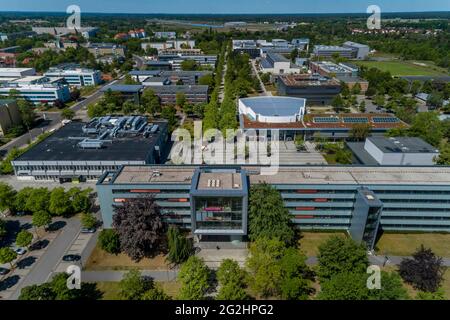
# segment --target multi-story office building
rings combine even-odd
[[[213,72],[209,71],[181,71],[183,70],[178,71],[172,70],[174,71],[150,70],[134,70],[129,72],[133,79],[140,82],[144,82],[153,77],[159,77],[166,78],[171,81],[171,84],[175,84],[181,81],[183,85],[197,85],[200,78]]]
[[[311,72],[319,74],[323,76],[332,77],[358,77],[359,68],[351,66],[344,64],[336,64],[332,62],[328,61],[317,61],[319,62],[310,61],[309,65]]]
[[[118,171],[105,173],[96,184],[104,225],[107,229],[111,227],[114,206],[119,205],[131,197],[153,196],[160,207],[167,221],[191,230],[197,236],[205,241],[211,236],[222,236],[231,241],[244,237],[247,233],[249,187],[254,184],[267,183],[279,190],[294,224],[302,230],[347,230],[354,239],[365,243],[372,250],[378,230],[402,232],[450,232],[450,167],[374,167],[292,166],[280,167],[276,175],[263,175],[259,166],[230,167],[160,166],[124,166]]]
[[[233,52],[245,53],[249,55],[252,59],[259,57],[260,55],[260,50],[255,40],[232,40],[232,46]]]
[[[154,32],[154,34],[155,38],[160,39],[176,39],[176,32],[172,32],[168,31],[170,32]]]
[[[4,99],[0,99],[0,136],[4,136],[10,128],[21,124],[22,120],[17,104],[15,100]]]
[[[70,122],[11,162],[17,178],[23,180],[78,181],[95,180],[107,170],[117,170],[121,165],[130,164],[150,164],[164,162],[165,152],[165,146],[168,138],[167,123],[162,121],[149,123],[146,117],[138,116],[115,117],[109,116],[91,119],[90,123]]]
[[[161,104],[166,105],[175,105],[177,93],[182,93],[185,95],[186,101],[189,104],[208,103],[208,85],[164,85],[162,86],[148,86],[146,87],[154,91],[156,95],[160,98]]]
[[[351,59],[355,58],[355,53],[353,49],[348,47],[338,46],[316,45],[313,50],[313,54],[316,56],[326,58],[331,58],[335,55],[339,55],[341,57]]]
[[[111,43],[88,43],[86,47],[87,47],[88,51],[94,55],[96,57],[107,55],[112,55],[120,57],[125,57],[126,49],[124,46]]]
[[[343,47],[352,49],[354,53],[353,56],[353,58],[360,60],[362,60],[366,59],[370,52],[370,50],[369,46],[362,44],[349,41],[348,41],[343,44]]]
[[[100,84],[102,81],[101,76],[101,72],[98,70],[79,68],[68,67],[68,68],[63,67],[61,68],[50,68],[44,75],[51,79],[57,79],[64,78],[66,82],[70,85],[75,86],[94,86]]]
[[[56,27],[32,27],[32,31],[36,33],[37,34],[49,34],[55,36],[59,36],[71,34],[81,34],[84,38],[88,39],[91,37],[95,36],[99,29],[95,27],[82,27],[78,28]]]
[[[302,98],[306,98],[309,104],[316,104],[323,105],[331,103],[332,99],[341,92],[341,86],[339,81],[326,77],[318,75],[307,75],[304,74],[300,75],[279,75],[277,83],[277,90],[279,95],[284,96],[290,96]]]
[[[161,50],[167,50],[171,49],[175,50],[190,49],[194,49],[197,41],[193,40],[179,39],[175,39],[173,40],[168,40],[164,42],[160,42],[142,43],[141,46],[143,50],[147,50],[147,48],[154,48],[158,50],[158,52]]]
[[[260,67],[262,72],[266,72],[271,73],[277,75],[281,74],[298,73],[300,72],[300,68],[282,55],[271,51],[268,51],[264,59],[261,60]]]
[[[159,55],[158,59],[161,62],[169,62],[173,70],[182,70],[182,63],[187,60],[191,60],[195,61],[197,65],[214,69],[217,61],[217,55],[193,55],[177,54],[175,55]]]
[[[61,79],[55,80],[51,80],[43,76],[29,76],[20,79],[0,84],[0,95],[9,96],[12,90],[18,96],[36,104],[54,102],[55,100],[59,100],[63,102],[70,100],[70,92],[69,87],[65,81],[61,81]]]
[[[309,51],[309,49],[310,39],[306,38],[300,38],[296,39],[292,39],[291,44],[297,48],[301,50],[308,51]]]
[[[35,76],[36,72],[34,68],[12,68],[6,67],[8,68],[0,68],[0,80],[1,82],[10,81],[29,76]]]

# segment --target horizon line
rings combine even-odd
[[[180,13],[160,12],[156,13],[120,12],[101,12],[87,11],[83,13],[92,14],[115,14],[148,15],[177,15],[181,16],[192,15],[238,15],[242,16],[247,15],[320,15],[325,14],[329,15],[338,14],[362,14],[366,15],[371,14],[366,12],[312,12],[300,13],[302,12],[294,13],[269,13],[265,12],[255,13],[193,13]],[[394,14],[422,13],[450,13],[450,10],[433,10],[431,11],[382,11],[381,14],[387,14],[385,13]],[[3,13],[48,13],[67,14],[66,11],[46,11],[36,10],[32,11],[12,10],[0,10],[0,14]]]

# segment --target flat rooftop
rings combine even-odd
[[[187,166],[172,167],[168,166],[124,166],[121,171],[120,170],[112,182],[115,184],[143,184],[147,183],[164,184],[190,184],[196,168]]]
[[[369,137],[368,139],[379,149],[384,153],[438,153],[439,151],[434,147],[423,140],[419,138],[413,137],[393,137],[389,138],[381,137]]]
[[[242,190],[242,180],[241,173],[229,172],[201,172],[199,178],[197,186],[197,190]]]
[[[269,123],[259,122],[242,115],[241,114],[243,129],[290,129],[294,130],[303,129],[313,129],[311,130],[324,129],[347,130],[352,128],[356,123],[366,123],[373,129],[407,128],[408,125],[391,114],[361,114],[353,114],[348,114],[329,115],[319,114],[305,114],[302,122],[300,121],[288,123]]]
[[[335,184],[340,185],[412,185],[450,185],[450,167],[395,167],[361,166],[284,166],[280,167],[278,173],[274,175],[262,175],[259,166],[242,166],[248,173],[250,184],[258,183],[308,185],[314,184],[323,185]],[[125,166],[110,183],[115,184],[190,184],[196,168],[195,166]],[[219,173],[212,173],[204,176],[205,180],[221,178]],[[228,180],[225,184],[229,186]]]
[[[309,87],[316,86],[314,87],[329,86],[340,86],[340,84],[337,80],[317,75],[280,75],[279,80],[283,82],[286,86],[293,87]]]
[[[104,140],[110,140],[111,142],[105,142],[101,148],[95,149],[81,148],[78,144],[86,138],[95,139],[99,133],[93,134],[84,133],[82,129],[87,123],[73,121],[67,124],[17,158],[14,162],[27,161],[127,161],[145,161],[150,152],[151,153],[158,140],[160,129],[155,133],[145,137],[141,134],[119,134],[115,137],[108,137]],[[162,127],[167,127],[167,122],[152,122]]]

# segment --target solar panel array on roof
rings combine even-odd
[[[373,117],[372,120],[375,123],[395,123],[399,122],[399,119],[394,117]]]
[[[331,117],[314,117],[313,121],[316,123],[335,123],[339,122],[339,118]]]
[[[368,118],[364,117],[344,117],[343,119],[344,123],[368,123]]]

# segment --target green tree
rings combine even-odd
[[[175,129],[178,121],[176,115],[176,110],[174,106],[170,105],[171,106],[167,106],[162,109],[161,116],[162,118],[167,120],[168,122],[168,128],[169,132],[173,132]]]
[[[344,272],[342,273],[334,274],[331,278],[323,281],[321,281],[321,290],[317,297],[320,300],[367,300],[369,297],[369,291],[366,286],[367,277],[365,273],[352,272],[348,273]]]
[[[16,245],[20,247],[29,247],[32,242],[33,238],[33,234],[25,230],[21,230],[17,235],[16,240]]]
[[[37,229],[43,227],[47,227],[52,222],[52,218],[51,214],[46,211],[36,211],[38,212],[34,212],[32,216],[32,223],[36,230],[37,235],[39,235],[37,231]]]
[[[3,211],[8,209],[12,209],[14,206],[16,191],[9,185],[3,182],[0,182],[0,211]]]
[[[176,97],[176,105],[182,108],[185,106],[186,100],[186,95],[182,92],[177,92]]]
[[[49,203],[49,211],[52,215],[59,216],[65,215],[71,212],[72,207],[71,204],[70,200],[70,196],[69,194],[65,192],[64,188],[60,187],[56,188],[55,188],[51,191]]]
[[[33,285],[25,287],[21,290],[18,300],[54,300],[56,299],[56,295],[53,291],[50,284],[48,283],[43,283],[45,284],[37,285]]]
[[[358,82],[352,87],[351,92],[352,94],[357,95],[361,94],[361,90],[362,90],[361,86],[359,82]]]
[[[75,113],[72,109],[68,108],[66,108],[62,110],[61,115],[63,119],[73,120],[72,119],[74,118],[75,114]]]
[[[2,264],[9,263],[11,267],[12,268],[13,268],[13,264],[12,263],[17,257],[17,253],[12,249],[8,247],[2,247],[4,248],[0,248],[0,263]]]
[[[92,189],[90,188],[85,189],[81,190],[80,188],[75,187],[70,189],[69,188],[68,194],[70,198],[70,201],[72,209],[71,209],[73,213],[88,212],[91,206],[91,201],[90,196],[92,192]]]
[[[50,193],[48,189],[43,187],[41,188],[35,188],[31,189],[31,190],[26,201],[25,209],[28,211],[33,213],[39,211],[47,211],[49,208],[50,197]]]
[[[443,137],[443,132],[441,124],[438,113],[434,112],[423,112],[425,113],[420,113],[415,116],[412,125],[408,131],[408,135],[413,136],[419,137],[423,139],[427,142],[436,147],[439,145]]]
[[[154,301],[165,300],[171,300],[171,297],[168,295],[160,288],[155,284],[154,283],[153,287],[148,290],[141,296],[141,300],[150,300]]]
[[[293,300],[306,300],[312,291],[309,285],[308,279],[312,276],[310,271],[306,264],[306,256],[300,253],[296,247],[287,248],[280,260],[280,263],[282,274],[280,285],[280,291],[282,299]]]
[[[224,259],[217,271],[217,278],[219,282],[220,288],[216,299],[221,300],[242,300],[247,299],[247,295],[245,291],[245,272],[241,269],[236,261],[229,259]]]
[[[120,242],[119,235],[112,229],[105,229],[100,232],[99,237],[98,239],[100,248],[105,251],[109,253],[117,255],[120,251]]]
[[[14,200],[14,209],[16,212],[19,211],[27,211],[27,206],[26,208],[27,201],[29,197],[33,190],[34,189],[30,187],[26,187],[18,191]]]
[[[93,214],[91,213],[83,213],[81,219],[82,226],[85,228],[92,229],[96,227],[97,225],[97,220]]]
[[[369,299],[376,300],[405,300],[409,299],[409,295],[408,295],[407,291],[403,285],[403,281],[397,272],[389,272],[381,271],[381,289],[377,289],[369,290]]]
[[[214,79],[212,74],[206,74],[202,76],[198,79],[198,84],[201,85],[208,85],[209,87],[213,87],[214,85]]]
[[[189,59],[182,61],[181,65],[181,69],[184,71],[193,71],[198,69],[198,66],[195,60]]]
[[[367,250],[364,245],[355,243],[352,239],[337,236],[333,236],[319,246],[318,262],[319,262],[318,274],[321,280],[324,279],[329,279],[340,273],[365,273],[368,265]]]
[[[171,225],[168,230],[167,234],[168,246],[168,253],[167,258],[170,262],[174,264],[178,264],[182,263],[188,259],[193,252],[193,245],[192,240],[185,237],[180,231],[178,227]]]
[[[205,264],[203,260],[195,256],[192,256],[182,265],[178,275],[179,280],[181,284],[180,294],[178,298],[181,300],[201,300],[205,298],[205,295],[210,286],[209,281],[210,271]]]
[[[134,80],[133,79],[130,74],[126,74],[124,80],[124,84],[129,85],[133,85],[138,84],[140,83]]]
[[[282,257],[286,248],[284,243],[276,238],[272,239],[260,238],[250,245],[249,256],[246,263],[250,274],[250,287],[258,294],[263,297],[277,296],[279,293],[279,287],[283,276],[281,266],[278,262]]]
[[[154,116],[156,113],[161,111],[161,103],[159,98],[152,89],[145,89],[141,97],[141,102],[142,106],[144,106],[146,112],[150,113]]]
[[[128,115],[134,112],[135,108],[136,108],[133,102],[128,100],[122,106],[122,111],[124,115]]]
[[[21,99],[17,101],[19,112],[21,116],[22,122],[27,129],[28,131],[32,127],[35,121],[36,117],[36,113],[35,113],[33,105],[28,101],[23,99]]]
[[[279,192],[273,187],[267,184],[259,184],[251,187],[250,191],[249,208],[249,238],[253,241],[261,237],[265,237],[269,238],[276,237],[287,243],[293,243],[295,236],[294,230],[291,226],[291,217],[288,209],[284,206],[284,202]]]
[[[363,141],[370,135],[371,131],[371,126],[368,124],[360,123],[362,124],[354,124],[351,129],[349,135],[353,140],[359,141]]]
[[[374,104],[376,104],[376,105],[381,107],[385,105],[385,96],[382,94],[377,95],[374,99]]]
[[[334,97],[331,103],[332,106],[335,112],[337,113],[341,112],[344,108],[345,107],[344,100],[343,100],[341,95],[338,95]]]
[[[119,284],[119,294],[122,299],[127,300],[140,300],[146,291],[152,288],[152,283],[146,279],[142,277],[141,273],[137,270],[130,270],[125,274]]]
[[[443,289],[440,289],[435,292],[429,292],[419,291],[416,296],[416,300],[446,300],[445,295],[445,293]]]

